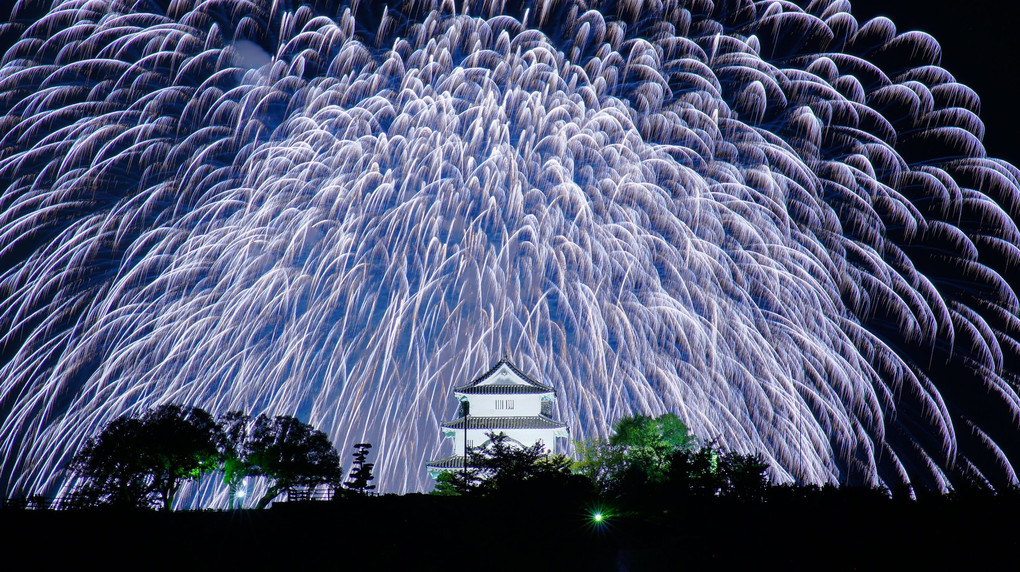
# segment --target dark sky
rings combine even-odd
[[[1020,164],[1020,112],[1020,98],[1017,94],[1020,86],[1020,3],[1016,0],[851,0],[852,12],[860,23],[876,16],[886,16],[896,23],[898,31],[921,30],[933,35],[942,46],[943,58],[942,65],[961,82],[976,90],[982,101],[981,117],[986,127],[985,145],[990,155],[1009,160],[1014,164]]]
[[[1020,114],[1015,112],[1020,106],[1015,94],[1020,86],[1020,0],[851,0],[852,11],[859,22],[881,15],[894,20],[899,31],[922,30],[931,34],[939,41],[943,49],[943,65],[960,81],[976,90],[982,101],[981,116],[986,125],[986,147],[991,155],[1009,160],[1015,164],[1020,163],[1020,144],[1014,134],[1020,133]],[[6,21],[10,2],[0,0],[0,21]]]

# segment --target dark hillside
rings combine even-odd
[[[610,515],[601,526],[591,523],[589,504],[564,494],[549,498],[477,498],[413,495],[350,499],[334,503],[279,504],[267,511],[151,513],[0,511],[5,559],[24,553],[35,568],[51,569],[55,566],[101,565],[107,569],[283,569],[350,570],[357,566],[371,566],[373,570],[455,570],[459,569],[542,570],[756,569],[767,564],[790,570],[874,570],[898,568],[908,562],[911,569],[984,569],[1014,559],[1020,544],[1016,519],[1020,503],[1015,497],[934,498],[917,501],[891,501],[869,491],[773,490],[774,500],[761,504],[740,504],[719,499],[662,502],[657,510]]]

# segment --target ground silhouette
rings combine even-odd
[[[150,511],[89,510],[85,511],[1,510],[7,556],[23,553],[35,567],[101,565],[108,569],[179,566],[195,569],[280,566],[289,569],[314,566],[329,570],[369,565],[379,570],[403,569],[436,570],[484,565],[491,570],[582,570],[733,569],[780,565],[785,569],[878,570],[897,568],[908,562],[913,569],[982,569],[1014,557],[1019,546],[1015,516],[1020,508],[1020,495],[982,493],[895,499],[864,488],[773,487],[763,501],[744,502],[734,498],[672,498],[646,510],[600,503],[581,489],[521,489],[501,495],[448,497],[418,494],[373,496],[355,495],[329,502],[277,503],[267,510],[158,513]],[[607,516],[602,523],[595,523],[592,516],[598,510]]]

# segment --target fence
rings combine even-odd
[[[69,510],[78,509],[83,507],[81,499],[73,493],[68,495],[53,497],[46,497],[41,495],[9,497],[4,499],[0,509],[9,510]],[[297,502],[330,501],[336,497],[336,488],[331,486],[322,486],[320,487],[291,487],[286,490],[286,500],[276,502]],[[378,496],[375,491],[365,492],[365,496]]]
[[[17,510],[69,510],[83,507],[81,501],[76,495],[71,494],[66,496],[46,497],[41,495],[9,497],[4,499],[2,505],[2,509]]]
[[[286,502],[331,501],[334,497],[336,492],[335,488],[331,486],[325,487],[292,487],[287,489],[287,498]]]

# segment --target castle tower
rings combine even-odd
[[[434,479],[443,471],[456,470],[464,467],[465,437],[468,447],[481,447],[487,442],[489,433],[505,433],[510,439],[523,447],[530,447],[540,440],[551,452],[555,452],[556,438],[568,438],[569,431],[566,425],[553,419],[551,415],[555,392],[554,388],[542,384],[523,373],[507,359],[503,357],[488,371],[468,384],[455,388],[454,395],[459,401],[458,417],[441,425],[442,434],[454,441],[454,455],[427,462],[427,469]]]

